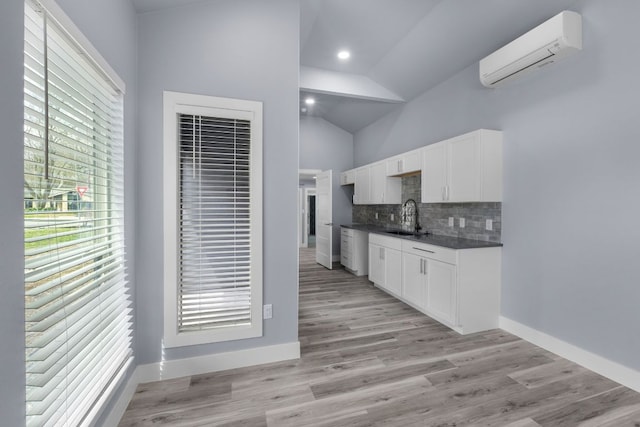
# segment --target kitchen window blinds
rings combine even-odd
[[[226,109],[198,108],[191,107],[174,109],[166,119],[176,122],[175,132],[168,131],[177,141],[172,146],[169,156],[174,159],[176,193],[176,203],[167,219],[176,223],[175,237],[176,241],[166,247],[175,247],[176,253],[168,256],[167,264],[176,264],[175,274],[171,273],[166,276],[172,280],[167,291],[175,317],[169,319],[168,329],[173,332],[177,339],[166,338],[165,345],[185,345],[261,335],[261,310],[260,231],[261,199],[259,167],[258,125],[255,112]]]
[[[123,95],[118,87],[46,9],[28,0],[25,5],[24,132],[24,191],[26,358],[26,426],[66,426],[89,425],[132,361],[130,304],[126,280],[123,223]]]

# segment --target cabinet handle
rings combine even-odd
[[[385,250],[384,248],[380,248],[380,259],[383,260],[385,259]]]
[[[450,189],[448,185],[446,186],[445,187],[446,200],[449,201],[450,195]]]
[[[425,260],[421,259],[420,260],[420,273],[422,276],[423,272],[423,261]]]
[[[436,252],[430,250],[414,247],[413,248],[413,249],[425,252],[432,253],[432,254]]]
[[[424,263],[423,272],[424,275],[427,275],[427,260],[425,259],[423,259]]]

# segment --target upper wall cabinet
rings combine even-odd
[[[370,166],[365,166],[355,170],[355,174],[354,181],[355,179],[353,202],[355,204],[369,204],[371,199],[370,192]]]
[[[370,166],[370,204],[397,204],[402,203],[401,198],[401,178],[388,177],[386,173],[386,162],[383,161]]]
[[[356,170],[347,170],[349,171],[342,172],[340,175],[340,184],[343,185],[347,185],[354,184],[355,180]]]
[[[483,129],[428,146],[423,151],[422,178],[422,203],[461,202],[502,202],[502,133],[498,131],[487,130]]]
[[[384,161],[359,168],[354,171],[354,192],[353,203],[358,205],[367,204],[397,204],[401,203],[401,178],[387,177],[386,172],[386,165]]]
[[[394,157],[390,159],[386,160],[386,172],[387,176],[397,176],[411,173],[420,172],[422,168],[422,147],[421,149],[408,152]]]
[[[341,185],[355,184],[353,200],[354,204],[401,204],[401,176],[421,172],[421,203],[473,202],[502,202],[502,132],[482,129],[392,157],[379,162],[343,172],[340,177]]]

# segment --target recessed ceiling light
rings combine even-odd
[[[301,111],[302,113],[306,113],[307,112],[307,108],[303,107],[302,106]]]
[[[350,58],[350,52],[346,50],[340,50],[337,55],[339,59],[344,60],[346,60]]]
[[[309,97],[305,99],[305,104],[310,105],[314,105],[315,103],[315,99],[311,97]]]

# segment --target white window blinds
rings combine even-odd
[[[124,264],[123,209],[123,96],[114,85],[48,12],[38,5],[25,2],[24,157],[26,352],[27,426],[65,426],[88,425],[131,362],[131,319]]]
[[[250,121],[180,114],[179,118],[180,170],[180,266],[178,328],[180,332],[238,325],[247,325],[251,324],[250,299],[251,295],[250,244]]]
[[[166,191],[165,220],[176,224],[175,234],[168,231],[167,236],[176,240],[166,243],[165,250],[171,251],[175,246],[175,253],[169,253],[167,264],[175,264],[175,272],[167,274],[170,282],[166,290],[169,307],[166,315],[175,316],[165,323],[165,345],[174,346],[259,336],[261,331],[261,215],[260,148],[257,143],[256,118],[253,112],[177,106],[164,118],[175,123],[167,133],[175,140],[164,154],[174,157],[169,168],[178,168],[173,179],[176,186],[175,206],[169,199],[173,191]]]

